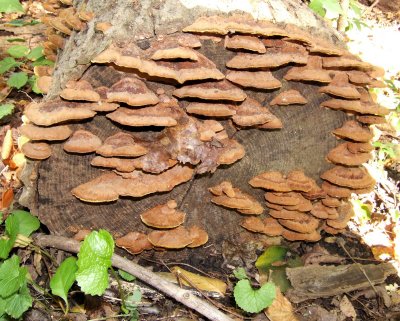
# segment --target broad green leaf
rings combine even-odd
[[[326,11],[323,6],[323,1],[321,0],[311,0],[309,4],[309,8],[313,10],[314,12],[322,17],[325,17],[326,13]]]
[[[106,230],[92,231],[84,240],[79,252],[77,261],[78,269],[76,276],[77,281],[83,292],[93,295],[99,295],[103,294],[108,285],[108,268],[111,267],[111,258],[114,251],[114,242],[112,236]]]
[[[76,272],[78,268],[76,264],[77,259],[74,257],[69,257],[63,261],[57,269],[56,272],[50,281],[50,287],[53,294],[58,296],[62,298],[68,307],[68,302],[67,298],[68,292],[73,284],[76,278]]]
[[[272,304],[273,300],[275,299],[276,293],[275,285],[272,283],[268,283],[264,284],[261,288],[255,290],[252,287],[249,280],[241,280],[234,286],[234,297],[237,305],[242,309],[247,312],[252,313],[257,313],[261,311]]]
[[[236,279],[240,280],[244,279],[248,279],[248,277],[244,268],[243,267],[239,267],[235,269],[234,268],[233,273]]]
[[[33,92],[37,94],[42,94],[42,92],[39,88],[37,84],[38,77],[36,75],[32,75],[29,79],[28,82],[31,87]]]
[[[9,238],[4,238],[0,239],[0,258],[5,259],[7,258],[15,242],[18,232],[18,228],[17,219],[12,215],[11,215],[6,219],[5,224],[6,233],[8,237]]]
[[[125,307],[129,310],[136,309],[142,298],[142,295],[140,290],[139,289],[135,289],[131,294],[126,297],[125,302]]]
[[[262,272],[266,272],[269,270],[274,268],[273,263],[280,262],[284,262],[285,258],[287,251],[288,251],[286,247],[275,245],[277,246],[271,246],[267,248],[261,256],[257,259],[256,264],[255,264],[260,273]]]
[[[330,11],[328,12],[335,15],[339,15],[342,14],[343,11],[341,6],[338,0],[325,0],[321,2],[323,2],[323,7],[327,10],[325,11]]]
[[[21,287],[21,288],[18,293],[16,293],[7,299],[7,303],[6,307],[5,312],[13,318],[16,319],[20,318],[23,314],[25,312],[32,306],[32,298],[26,283]]]
[[[10,57],[7,57],[0,61],[0,74],[2,74],[6,72],[12,68],[17,67],[21,65],[21,63],[17,62],[14,58]]]
[[[0,13],[20,12],[24,12],[23,8],[21,4],[18,0],[1,0],[0,3]]]
[[[19,265],[20,261],[18,255],[14,255],[9,259],[3,262],[0,268],[0,295],[2,298],[6,298],[18,291],[21,286],[23,285],[26,280],[27,269],[25,267],[21,268]]]
[[[0,120],[12,114],[15,106],[12,104],[2,104],[4,105],[0,105]]]
[[[39,46],[34,48],[33,48],[26,57],[30,60],[35,61],[40,58],[43,57],[43,47]]]
[[[17,221],[17,234],[21,234],[26,236],[28,237],[30,236],[32,232],[36,231],[40,226],[40,222],[38,218],[34,216],[30,213],[26,211],[20,210],[14,210],[9,217],[14,217]]]
[[[11,74],[11,75],[7,81],[7,85],[10,87],[15,87],[13,88],[19,89],[23,87],[27,82],[28,80],[28,76],[26,72],[18,72]]]
[[[120,269],[119,268],[118,272],[122,279],[123,279],[129,282],[133,281],[137,278],[135,276],[127,272]]]
[[[15,58],[20,58],[24,57],[29,53],[29,49],[27,46],[21,45],[16,45],[12,46],[7,49],[7,53],[11,56]]]
[[[7,39],[7,42],[13,43],[14,42],[25,42],[25,39],[21,38],[10,38],[12,39]]]
[[[31,64],[33,65],[31,66],[53,66],[54,64],[54,62],[45,58],[46,57],[41,57],[39,58]]]
[[[361,18],[362,12],[362,11],[357,1],[350,1],[350,7],[353,12],[355,17],[357,18]]]

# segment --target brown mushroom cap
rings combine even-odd
[[[145,250],[149,250],[153,248],[152,244],[149,241],[146,234],[138,232],[129,232],[129,233],[115,240],[116,244],[116,246],[123,248],[127,251],[132,254],[138,254]]]
[[[309,212],[312,208],[312,204],[309,200],[304,198],[304,200],[300,203],[296,205],[285,205],[284,208],[285,209],[293,211],[305,212]]]
[[[227,35],[225,38],[224,46],[228,49],[242,49],[259,53],[265,53],[266,49],[262,41],[256,37],[252,36],[247,36],[235,35],[231,36]]]
[[[112,86],[107,92],[107,102],[120,102],[125,103],[131,106],[138,106],[153,105],[158,103],[159,101],[158,97],[152,91],[148,89],[145,83],[139,79],[135,78],[123,78]]]
[[[271,113],[267,108],[262,106],[259,102],[254,99],[247,97],[244,102],[239,105],[234,107],[236,114],[232,116],[232,119],[235,124],[242,127],[260,125],[267,123],[275,119],[277,117]]]
[[[144,212],[140,216],[142,222],[148,226],[161,229],[168,229],[177,227],[183,223],[185,219],[186,215],[184,212],[177,210],[177,204],[175,200],[171,200],[164,204],[158,205]]]
[[[309,81],[323,83],[327,83],[331,82],[331,79],[329,71],[323,70],[322,67],[322,58],[317,56],[308,57],[307,65],[303,67],[293,67],[287,72],[283,78],[286,80],[295,81]]]
[[[381,124],[385,124],[387,123],[386,118],[382,116],[370,115],[358,115],[357,117],[356,115],[356,120],[361,123],[368,125]]]
[[[51,148],[48,144],[44,143],[35,143],[27,142],[22,146],[21,150],[24,155],[29,158],[36,160],[42,160],[46,159],[51,156]]]
[[[147,148],[135,142],[134,138],[128,133],[120,132],[112,136],[111,136],[104,141],[103,145],[96,149],[96,153],[106,157],[120,156],[121,157],[135,157],[143,155],[149,152]]]
[[[148,239],[153,246],[162,248],[173,249],[178,249],[183,248],[187,246],[193,242],[193,238],[191,237],[189,232],[185,227],[179,226],[178,228],[162,231],[153,231],[148,235]]]
[[[335,129],[332,133],[337,136],[341,138],[347,138],[357,142],[366,142],[370,141],[373,137],[373,135],[369,129],[361,126],[358,122],[353,120],[349,120],[344,123],[342,127]]]
[[[356,85],[363,86],[368,85],[371,83],[372,79],[368,74],[362,71],[354,70],[350,70],[345,72],[347,73],[350,82]]]
[[[266,205],[269,209],[273,209],[279,211],[283,210],[284,208],[284,206],[282,205],[280,205],[272,203],[266,201]]]
[[[321,186],[322,188],[326,193],[328,195],[332,197],[341,198],[349,198],[354,191],[353,190],[348,188],[335,185],[330,183],[326,181],[324,181]]]
[[[375,184],[375,181],[364,167],[352,167],[352,168],[340,166],[336,166],[332,168],[321,174],[321,178],[330,182],[337,185],[357,189],[366,188],[371,186]]]
[[[326,231],[325,232],[329,234],[336,235],[340,233],[344,233],[345,231],[345,229],[336,229],[329,226],[325,223],[324,223],[322,227],[322,230]]]
[[[144,108],[136,109],[132,109],[120,107],[112,113],[108,113],[106,117],[118,123],[128,126],[136,127],[155,126],[163,126],[168,127],[177,125],[177,119],[182,115],[175,107],[165,103],[161,103],[154,106]]]
[[[275,191],[280,192],[288,192],[292,190],[289,186],[287,181],[285,177],[280,172],[276,171],[267,171],[252,178],[249,182],[249,184],[253,187],[257,187],[261,188]]]
[[[330,42],[323,39],[312,39],[312,42],[310,47],[309,48],[309,52],[312,53],[318,53],[331,56],[339,56],[343,55],[344,50],[335,45]]]
[[[24,112],[27,118],[32,122],[37,125],[44,126],[48,126],[70,120],[80,120],[89,118],[93,117],[97,113],[87,108],[83,107],[81,103],[69,102],[58,100],[50,100],[38,104],[33,102],[26,107]]]
[[[338,214],[338,218],[336,219],[329,219],[325,221],[327,225],[336,229],[342,229],[346,228],[347,224],[354,215],[354,212],[352,206],[349,202],[342,204],[341,206],[337,208]]]
[[[192,248],[201,246],[208,242],[208,235],[206,231],[197,226],[192,226],[187,230],[189,230],[189,234],[190,236],[193,240],[194,241],[187,246],[187,247]]]
[[[108,157],[97,156],[92,159],[92,160],[90,164],[93,166],[103,167],[108,168],[114,168],[118,171],[120,172],[127,173],[134,171],[136,168],[135,164],[135,160],[122,158]]]
[[[169,48],[159,49],[154,52],[151,57],[152,60],[173,60],[180,59],[185,60],[198,61],[198,55],[196,51],[192,49],[184,47],[178,46],[177,47]]]
[[[210,103],[190,102],[186,107],[186,112],[190,114],[194,114],[199,115],[211,117],[228,117],[233,115],[237,112],[233,109],[233,105],[229,104],[216,104]]]
[[[61,97],[67,100],[74,100],[96,102],[100,100],[100,95],[96,92],[88,81],[84,80],[80,80],[78,81],[68,81],[65,88],[59,93]]]
[[[310,191],[306,192],[302,192],[302,194],[306,199],[313,200],[322,198],[326,197],[326,194],[324,190],[314,181],[312,185],[313,185]]]
[[[295,232],[287,229],[283,229],[282,236],[286,239],[290,241],[303,241],[316,242],[320,240],[321,239],[321,235],[318,231],[314,231],[310,233],[301,233]]]
[[[282,105],[301,104],[305,104],[308,102],[307,99],[302,96],[299,91],[295,90],[288,90],[280,93],[275,97],[273,99],[270,103],[270,105]]]
[[[58,12],[58,17],[60,18],[71,28],[78,31],[82,30],[85,26],[85,22],[84,24],[79,18],[74,7],[69,7],[64,9],[60,9]]]
[[[90,153],[94,152],[102,145],[102,141],[99,137],[88,131],[84,130],[76,130],[73,134],[64,145],[63,148],[65,151],[73,153]]]
[[[174,90],[173,95],[180,98],[191,97],[203,99],[208,100],[218,100],[239,101],[243,101],[247,95],[239,88],[233,85],[227,81],[223,80],[218,82],[205,82],[198,84],[184,86],[178,89]]]
[[[279,219],[291,220],[298,221],[306,221],[309,217],[309,215],[305,213],[298,211],[294,211],[283,209],[281,210],[270,210],[268,214],[274,218]]]
[[[278,222],[284,227],[296,232],[305,233],[310,233],[314,231],[318,228],[320,221],[320,220],[310,215],[306,214],[307,218],[303,220],[278,219]]]
[[[334,207],[332,208],[339,207],[341,205],[341,201],[337,198],[331,197],[327,197],[321,200],[322,204],[326,206],[327,207]]]
[[[227,72],[226,78],[230,81],[241,86],[246,87],[262,89],[276,89],[281,87],[282,85],[280,81],[274,77],[270,71],[234,71],[232,70]]]
[[[327,155],[327,159],[333,163],[338,164],[350,166],[357,166],[367,162],[373,157],[370,153],[353,153],[348,150],[348,143],[342,143],[330,151]]]
[[[25,136],[32,140],[38,140],[55,141],[64,140],[68,138],[72,134],[72,130],[67,126],[42,127],[39,127],[32,124],[25,124],[19,128],[20,133]]]
[[[283,128],[283,126],[282,122],[279,118],[275,116],[276,117],[272,120],[267,122],[267,123],[260,125],[257,126],[258,129],[279,129]]]
[[[364,100],[361,97],[361,101],[355,100],[332,99],[325,101],[321,103],[321,107],[324,107],[336,110],[340,110],[359,113],[360,114],[385,115],[389,113],[388,109],[380,106],[372,102]]]
[[[277,204],[282,205],[286,205],[290,206],[297,205],[305,201],[304,200],[303,196],[299,193],[295,192],[267,192],[266,194],[265,192],[265,197],[266,201]]]
[[[305,175],[303,171],[297,170],[293,171],[291,171],[287,176],[287,181],[289,186],[293,191],[297,191],[308,192],[312,190],[315,184],[316,184],[314,180]]]
[[[338,217],[338,214],[335,208],[333,207],[329,207],[325,206],[322,202],[317,202],[313,204],[313,209],[309,212],[314,216],[321,219],[329,219],[327,218],[333,219]],[[339,201],[338,201],[340,206],[341,202]]]
[[[47,94],[49,92],[52,82],[53,77],[49,76],[41,76],[37,78],[37,85],[39,89],[43,94]]]
[[[361,143],[351,142],[347,142],[347,147],[350,152],[355,153],[366,153],[370,152],[374,150],[374,146],[370,143]]]
[[[268,37],[271,36],[287,36],[287,32],[283,29],[270,22],[264,21],[256,21],[248,16],[236,14],[228,17],[215,16],[201,17],[197,19],[192,25],[188,26],[183,29],[184,32],[207,33],[223,35],[227,35],[229,33],[238,33],[259,35]]]
[[[323,67],[327,69],[351,69],[366,70],[370,70],[374,67],[372,65],[366,62],[359,60],[354,56],[343,56],[341,57],[324,57],[323,60]]]
[[[271,236],[277,236],[281,235],[283,231],[283,227],[279,224],[277,220],[273,218],[268,218],[262,219],[258,217],[249,217],[245,219],[241,222],[241,226],[246,229],[253,232],[265,234]]]
[[[326,86],[320,88],[318,92],[329,94],[335,96],[342,97],[348,99],[359,99],[361,96],[359,92],[357,90],[355,86],[351,85],[348,81],[348,75],[345,73],[336,73],[336,74],[331,82]]]
[[[301,64],[306,64],[308,55],[304,48],[304,47],[292,44],[286,43],[285,47],[275,48],[269,48],[265,54],[261,54],[239,53],[226,63],[227,68],[240,69],[270,68],[279,67],[290,63]]]
[[[227,165],[231,164],[244,157],[245,153],[245,149],[244,148],[240,143],[235,140],[231,139],[226,139],[219,142],[222,144],[222,149],[219,156],[218,157],[217,163],[219,164],[223,164]]]

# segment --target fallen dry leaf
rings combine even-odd
[[[179,267],[175,266],[175,267],[171,268],[171,272],[175,274],[180,279],[182,284],[187,286],[191,286],[203,291],[215,292],[219,293],[223,296],[225,295],[227,286],[224,282],[218,279],[207,277],[187,271]]]
[[[356,312],[352,304],[346,295],[344,295],[339,305],[341,312],[347,317],[352,318],[352,320],[355,320],[357,316]]]
[[[3,209],[5,209],[9,207],[12,203],[14,199],[14,193],[12,188],[9,188],[3,192],[2,195],[1,204],[0,208]]]
[[[283,321],[281,320],[290,321],[297,321],[299,320],[295,314],[293,310],[293,308],[289,300],[280,292],[279,288],[277,288],[276,291],[276,297],[271,306],[264,310],[264,312],[268,318],[272,321]]]

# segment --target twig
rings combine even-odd
[[[188,307],[196,311],[212,321],[233,321],[232,319],[204,300],[193,295],[190,291],[180,288],[145,268],[118,255],[114,254],[112,257],[112,265],[117,268],[121,269],[131,274]],[[80,243],[72,239],[64,237],[52,235],[39,235],[35,237],[35,243],[42,247],[51,247],[70,252],[79,253]]]
[[[361,17],[362,17],[366,14],[372,11],[372,9],[381,1],[379,0],[375,0],[372,4],[372,5],[368,7],[362,12]]]

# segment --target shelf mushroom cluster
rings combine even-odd
[[[148,226],[155,229],[147,235],[140,232],[130,232],[116,240],[116,245],[126,250],[132,254],[138,254],[145,250],[149,250],[153,248],[176,249],[180,249],[185,247],[192,248],[204,245],[208,240],[208,236],[207,232],[197,226],[192,226],[188,229],[180,225],[184,223],[186,215],[185,213],[177,209],[177,204],[175,200],[171,200],[164,204],[158,205],[142,213],[140,217],[143,223]]]
[[[380,69],[364,62],[342,49],[325,40],[317,38],[294,26],[288,25],[284,28],[266,21],[255,21],[246,16],[234,15],[230,17],[201,17],[181,32],[148,40],[148,45],[142,46],[134,42],[113,44],[90,61],[95,64],[105,64],[118,66],[120,78],[108,87],[93,87],[89,81],[82,79],[68,82],[57,99],[31,104],[24,110],[29,123],[22,126],[21,132],[32,141],[23,145],[22,150],[27,157],[40,160],[50,157],[51,147],[42,141],[61,141],[68,139],[64,146],[65,152],[78,154],[95,153],[90,165],[109,169],[105,173],[72,189],[73,195],[86,202],[108,202],[117,200],[120,196],[141,197],[153,193],[170,191],[177,185],[189,180],[196,174],[214,172],[218,166],[235,163],[245,155],[245,147],[229,136],[221,120],[228,121],[238,129],[249,128],[265,130],[282,128],[282,121],[269,110],[266,103],[261,104],[245,91],[249,88],[264,91],[270,105],[308,104],[301,92],[292,89],[281,91],[282,82],[305,82],[319,85],[321,94],[335,97],[323,102],[320,106],[355,114],[356,120],[349,120],[333,134],[345,140],[328,154],[327,159],[337,165],[320,176],[325,180],[321,190],[316,183],[297,171],[280,178],[282,185],[264,187],[265,177],[252,178],[251,185],[268,189],[266,199],[273,215],[262,222],[264,226],[273,226],[288,239],[318,240],[318,229],[326,223],[326,230],[343,228],[336,221],[349,217],[343,202],[326,204],[322,201],[332,198],[346,198],[353,192],[362,193],[371,189],[374,182],[361,164],[370,158],[372,136],[368,128],[369,124],[383,122],[387,110],[375,104],[364,87],[379,86]],[[237,201],[247,205],[236,209],[244,214],[261,214],[262,206],[250,196],[227,184],[211,189],[215,203],[227,206]],[[97,114],[104,114],[113,123],[135,129],[135,133],[118,130],[103,141],[92,133],[79,128],[74,131],[65,123],[91,119]],[[225,63],[227,70],[224,74],[210,58],[201,53],[202,38],[199,34],[214,35],[220,39],[225,49],[235,52],[234,56]],[[293,65],[280,81],[271,71],[289,64]],[[159,133],[150,135],[137,135],[138,130],[146,134],[151,126],[164,128]],[[313,215],[323,207],[330,209],[326,219]],[[297,218],[284,217],[288,211],[299,213]],[[160,84],[175,85],[169,92]],[[49,25],[55,24],[60,18],[49,19]],[[68,8],[69,12],[76,17],[77,12]],[[105,25],[96,31],[103,32]]]

